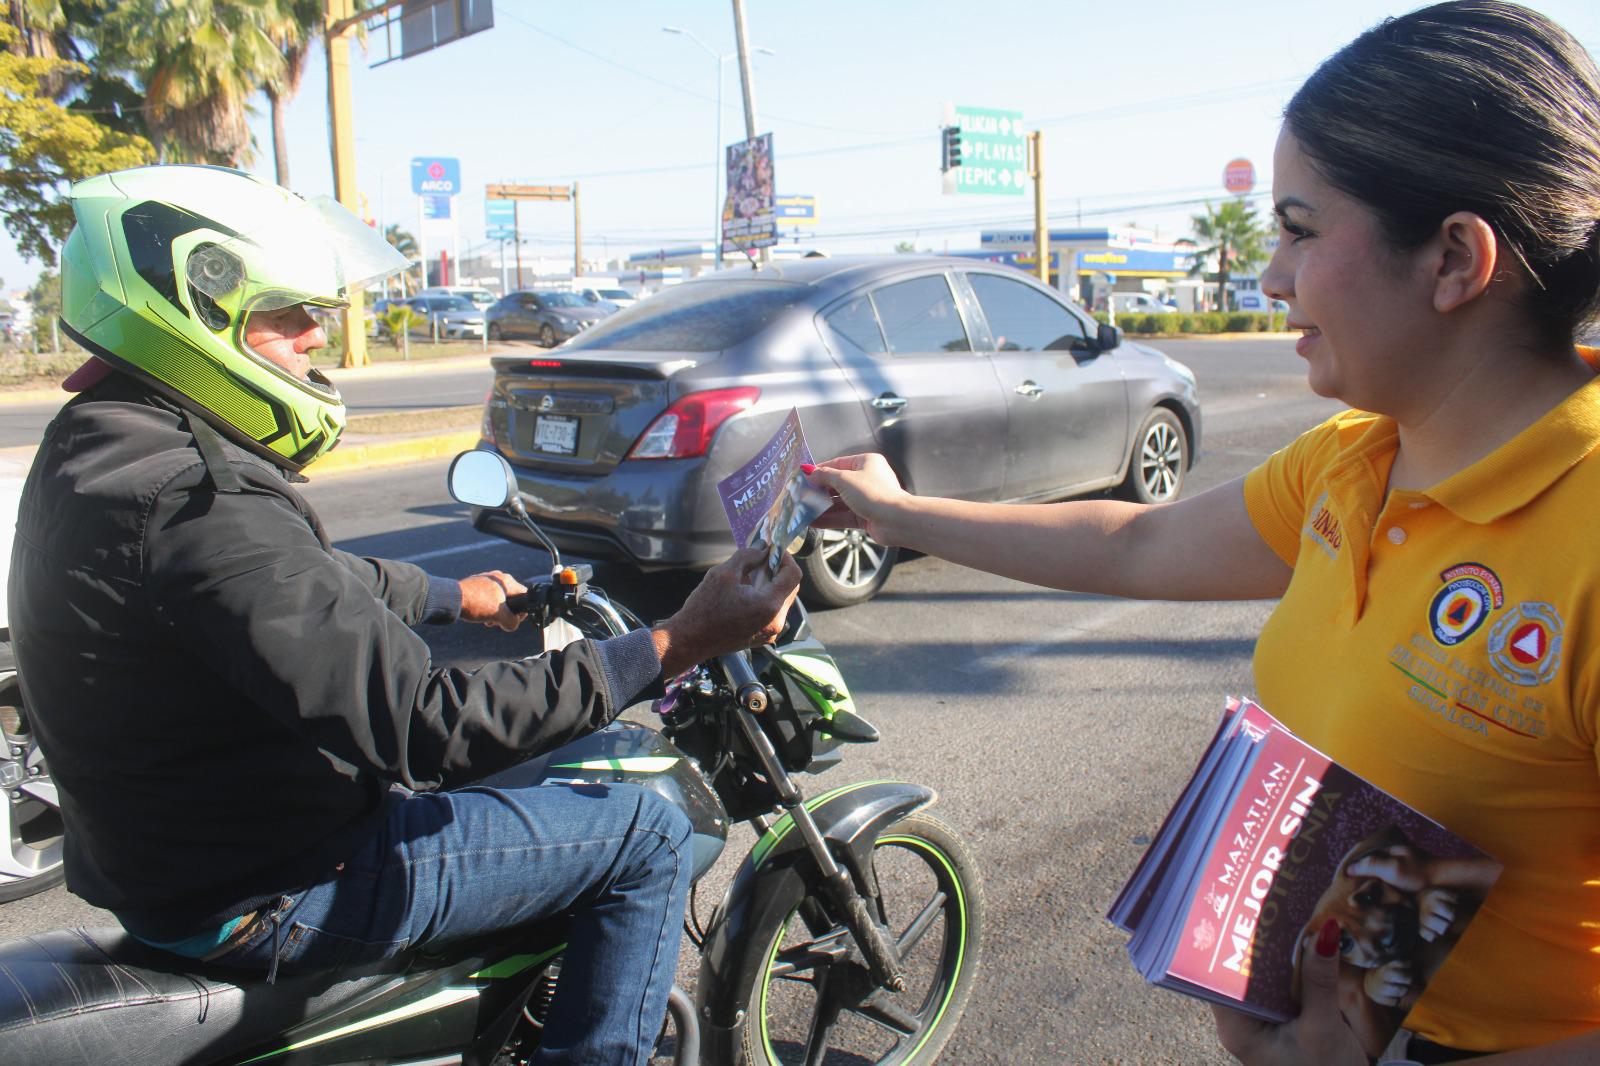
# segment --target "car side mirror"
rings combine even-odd
[[[459,454],[452,462],[447,473],[448,490],[453,498],[462,503],[491,509],[503,507],[517,496],[518,490],[513,472],[503,457],[491,452],[474,450]]]
[[[1122,328],[1099,322],[1095,344],[1097,351],[1108,351],[1121,345],[1123,337],[1123,332]]]

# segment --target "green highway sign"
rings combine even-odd
[[[1026,136],[1022,126],[1022,112],[946,104],[944,126],[959,130],[959,165],[952,166],[943,174],[943,192],[947,194],[975,194],[1021,196],[1025,194],[1028,180]]]

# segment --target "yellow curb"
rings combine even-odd
[[[371,439],[356,443],[346,439],[330,453],[313,463],[305,473],[314,479],[324,476],[366,471],[378,467],[390,466],[450,455],[473,448],[480,439],[479,430],[474,430],[388,441]]]

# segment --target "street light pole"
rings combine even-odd
[[[713,252],[716,268],[721,269],[723,265],[721,230],[722,209],[721,178],[724,167],[721,125],[723,108],[723,65],[734,53],[723,54],[716,51],[688,30],[673,26],[662,26],[663,31],[672,34],[686,36],[711,56],[716,64],[716,104],[713,182],[714,215],[713,228]]]
[[[723,106],[724,64],[739,55],[738,51],[724,54],[716,51],[688,30],[673,26],[662,26],[664,32],[688,37],[714,59],[716,66],[716,110],[713,179],[714,208],[713,241],[715,265],[720,270],[724,264],[721,227],[723,212],[723,198],[721,184],[726,167],[722,129]],[[777,55],[773,50],[758,46],[755,51],[768,55]]]
[[[725,169],[722,131],[724,67],[727,55],[716,55],[717,104],[713,177],[714,199],[713,234],[714,256],[717,271],[724,267],[721,227],[723,212],[721,185],[722,176]]]

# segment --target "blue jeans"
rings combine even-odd
[[[661,1027],[676,967],[679,937],[692,869],[687,843],[692,827],[683,812],[652,792],[626,784],[501,788],[482,786],[411,796],[398,804],[380,833],[327,880],[288,898],[277,931],[266,921],[242,944],[215,960],[218,964],[269,970],[276,956],[284,971],[325,970],[393,955],[410,947],[434,951],[452,942],[570,912],[570,937],[536,1063],[641,1064],[648,1060]]]

